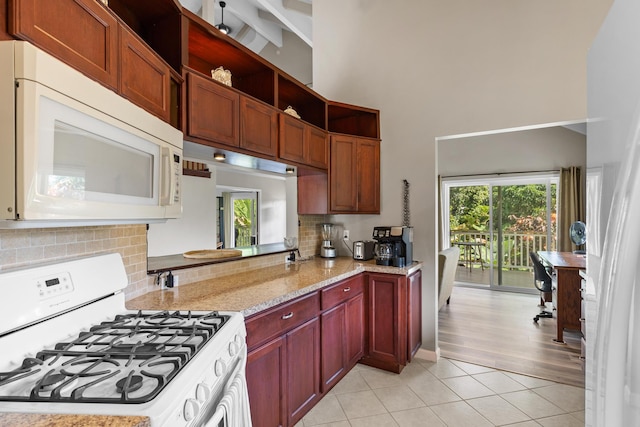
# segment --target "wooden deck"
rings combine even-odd
[[[580,359],[580,334],[565,331],[564,337],[566,344],[554,343],[556,319],[541,319],[537,325],[532,319],[539,311],[538,296],[509,292],[500,292],[456,286],[453,290],[450,305],[446,305],[439,311],[439,344],[442,356],[453,359],[532,376],[567,384],[584,387],[584,376]]]
[[[462,265],[458,265],[456,272],[455,281],[460,283],[482,285],[490,285],[490,268],[486,266],[483,270],[479,265],[475,265],[470,269]],[[529,271],[502,271],[502,280],[503,286],[532,290],[536,290],[533,283],[533,272]],[[493,267],[494,283],[498,284],[498,269]]]

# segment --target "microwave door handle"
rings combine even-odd
[[[171,159],[171,153],[169,147],[161,147],[161,179],[160,202],[160,206],[165,206],[170,204],[172,188],[172,184],[171,180],[172,176]]]

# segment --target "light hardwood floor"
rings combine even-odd
[[[565,344],[554,342],[556,323],[555,319],[542,319],[536,324],[532,319],[539,311],[539,296],[461,287],[454,287],[450,306],[445,305],[439,312],[439,344],[442,356],[448,358],[577,386],[584,387],[584,374],[581,367],[580,354],[580,334],[564,331]]]

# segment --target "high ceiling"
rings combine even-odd
[[[232,28],[230,36],[258,54],[269,42],[279,48],[283,47],[283,31],[291,31],[312,48],[312,0],[226,0],[226,6],[224,10],[224,24]],[[214,25],[221,23],[222,15],[219,0],[179,0],[184,7],[200,16]]]

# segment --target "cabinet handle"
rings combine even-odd
[[[347,287],[343,289],[343,292],[348,292],[352,289],[349,287]]]
[[[584,318],[579,318],[579,322],[580,320],[581,322],[587,320]]]
[[[287,314],[282,315],[282,320],[286,320],[292,318],[293,316],[293,312],[290,312]]]

